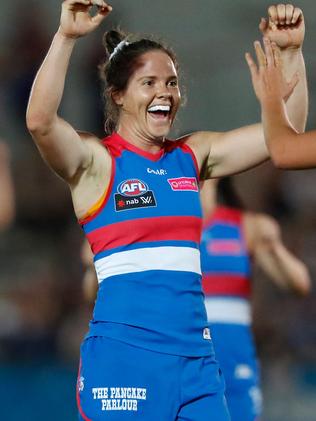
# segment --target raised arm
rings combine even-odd
[[[311,282],[308,269],[304,263],[296,257],[286,248],[281,239],[280,228],[277,222],[269,216],[262,214],[245,214],[244,221],[244,231],[248,240],[248,246],[250,251],[254,257],[255,262],[280,288],[291,290],[296,293],[302,295],[307,295],[311,289]]]
[[[265,39],[276,45],[281,54],[278,53],[279,62],[285,78],[288,81],[292,80],[293,75],[297,75],[298,82],[295,87],[295,91],[290,97],[286,97],[286,108],[292,125],[299,132],[304,132],[307,120],[308,106],[308,96],[305,64],[303,56],[302,49],[305,33],[305,23],[303,13],[301,9],[290,4],[280,4],[277,6],[270,6],[268,10],[269,20],[262,19],[260,23],[259,27]]]
[[[267,60],[261,65],[257,66],[249,53],[246,57],[251,73],[253,86],[257,97],[261,105],[265,139],[273,162],[278,168],[293,169],[312,168],[316,166],[316,131],[301,133],[292,124],[282,96],[282,86],[287,83],[282,71],[277,50],[269,45],[266,51]],[[302,110],[298,106],[297,110],[298,114]]]
[[[255,166],[268,159],[269,153],[264,140],[263,128],[261,124],[257,124],[222,133],[199,132],[187,137],[187,141],[196,154],[201,170],[201,179],[219,177],[240,172]],[[261,20],[260,29],[267,39],[271,38],[281,49],[281,56],[286,77],[288,78],[297,72],[301,75],[296,88],[287,104],[289,117],[296,129],[300,131],[304,129],[307,115],[307,98],[306,81],[304,61],[301,51],[305,31],[304,20],[297,15],[297,9],[290,5],[279,5],[269,7],[269,20]],[[282,91],[283,96],[288,95],[288,91]],[[294,30],[295,37],[291,36]]]
[[[78,132],[69,124],[57,115],[63,93],[66,75],[71,55],[77,39],[93,31],[110,12],[112,8],[101,0],[67,0],[62,3],[60,26],[54,38],[48,53],[41,67],[38,72],[33,85],[28,106],[26,119],[28,128],[43,157],[52,168],[56,172],[70,184],[74,183],[80,173],[92,164],[94,145],[97,140],[94,135],[83,135]],[[92,17],[89,12],[93,5],[97,5],[99,11]]]

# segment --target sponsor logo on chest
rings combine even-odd
[[[235,255],[237,256],[242,255],[243,251],[242,245],[241,245],[240,241],[232,239],[225,240],[219,239],[212,239],[207,245],[207,250],[209,254],[214,255]]]
[[[198,186],[197,179],[194,177],[180,177],[178,178],[174,178],[168,179],[168,182],[170,186],[173,191],[191,191],[198,192]]]
[[[153,191],[149,190],[148,185],[142,181],[138,179],[129,179],[122,182],[118,185],[117,192],[114,196],[115,204],[115,210],[118,211],[128,210],[137,208],[154,207],[156,206],[156,201],[154,196]]]
[[[153,169],[148,167],[147,169],[147,173],[161,176],[167,175],[167,171],[164,169]]]

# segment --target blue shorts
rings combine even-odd
[[[251,387],[238,390],[227,390],[226,393],[227,403],[231,418],[232,421],[258,421],[261,414],[262,400],[261,391],[258,386],[251,386]]]
[[[89,421],[107,420],[112,421],[137,420],[150,421],[230,421],[224,394],[224,382],[217,363],[213,357],[183,357],[155,352],[147,350],[104,337],[89,337],[83,343],[81,349],[81,360],[77,385],[77,400],[79,412],[79,420]]]
[[[232,421],[253,421],[258,420],[262,410],[262,397],[260,387],[260,371],[256,356],[256,352],[253,340],[253,335],[250,326],[224,323],[213,323],[211,326],[212,336],[216,354],[226,382],[226,391],[225,393],[228,407]]]

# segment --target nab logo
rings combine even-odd
[[[126,180],[119,184],[118,189],[118,193],[122,194],[122,195],[130,197],[131,196],[139,196],[147,192],[148,190],[148,186],[143,182],[137,179],[132,179],[130,180]]]
[[[115,205],[115,209],[117,212],[121,211],[134,209],[139,208],[157,207],[155,197],[153,191],[149,190],[148,185],[138,179],[130,179],[122,182],[118,185],[117,190],[119,192],[114,195]]]

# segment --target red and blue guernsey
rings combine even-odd
[[[180,141],[166,141],[162,150],[154,154],[146,152],[131,144],[116,133],[102,141],[112,157],[112,172],[110,185],[105,196],[91,215],[80,221],[93,251],[96,271],[99,283],[99,289],[88,336],[104,336],[155,351],[184,356],[205,356],[214,353],[209,333],[205,308],[201,286],[200,243],[202,221],[198,187],[198,169],[194,155],[190,148]]]
[[[205,296],[205,301],[215,352],[226,381],[226,397],[232,420],[253,421],[261,411],[261,397],[259,385],[259,375],[256,354],[251,327],[251,309],[250,305],[251,283],[251,262],[243,231],[243,212],[235,208],[217,207],[204,225],[201,244],[201,262],[203,277],[202,283]]]
[[[250,320],[249,305],[248,301],[251,291],[251,282],[250,277],[251,267],[249,254],[243,233],[242,223],[243,213],[238,209],[220,206],[216,208],[210,217],[204,224],[201,248],[202,257],[203,289],[207,297],[215,298],[218,303],[221,296],[224,300],[222,304],[227,307],[215,308],[213,304],[210,309],[209,317],[213,321],[232,321],[230,322],[250,325]],[[242,301],[245,305],[239,306]]]

